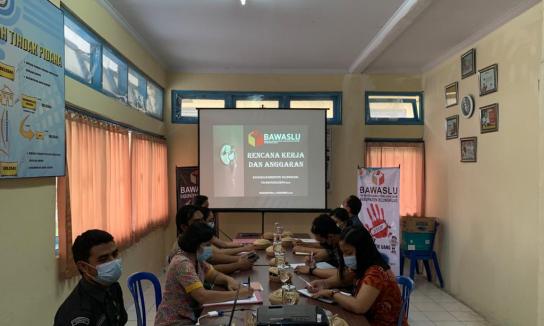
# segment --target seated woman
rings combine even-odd
[[[364,315],[361,325],[376,325],[380,326],[391,325],[396,325],[400,314],[402,301],[401,294],[394,275],[390,272],[390,268],[378,251],[370,234],[361,228],[353,228],[344,234],[340,244],[343,255],[343,260],[339,269],[339,278],[336,282],[320,280],[312,282],[309,288],[314,297],[329,297],[334,299],[340,306],[349,311]],[[344,271],[348,274],[352,274],[354,278],[354,291],[353,296],[347,296],[334,289],[343,285]],[[407,325],[406,319],[402,324]]]
[[[252,268],[254,261],[247,255],[238,256],[225,254],[218,249],[213,247],[212,250],[212,255],[209,261],[214,266],[217,271],[228,274],[238,270],[247,270]],[[182,236],[189,226],[197,222],[205,225],[203,222],[203,215],[201,211],[198,207],[191,205],[184,205],[178,212],[176,216],[177,237],[178,239]],[[169,259],[178,251],[178,241],[176,241],[173,246]],[[247,248],[249,252],[251,248]]]
[[[156,314],[155,321],[155,326],[193,325],[201,313],[203,304],[233,300],[235,298],[239,283],[230,277],[217,271],[205,261],[211,256],[211,248],[210,241],[213,236],[213,231],[206,225],[202,223],[192,223],[179,238],[179,248],[171,261],[166,274],[166,279],[161,303]],[[210,282],[216,285],[224,285],[228,290],[224,291],[207,290],[203,286],[204,281]],[[239,292],[239,298],[252,297],[253,290],[247,287],[240,287]]]
[[[250,244],[246,245],[235,243],[231,241],[226,241],[219,239],[215,234],[211,242],[217,250],[214,251],[229,255],[233,255],[237,254],[241,252],[250,252],[255,250],[254,246]],[[201,207],[200,209],[203,215],[203,221],[210,227],[215,230],[215,216],[212,210],[206,207]]]

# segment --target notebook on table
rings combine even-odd
[[[252,297],[245,299],[238,299],[236,304],[239,305],[250,304],[248,305],[258,304],[262,304],[263,302],[262,295],[260,291],[255,291]],[[231,301],[220,302],[205,304],[202,306],[205,307],[222,306],[229,305],[229,306],[234,304],[234,300],[229,300]]]

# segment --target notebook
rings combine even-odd
[[[243,299],[238,299],[237,301],[237,305],[250,304],[250,305],[255,304],[262,304],[263,302],[262,295],[260,291],[255,291],[252,297],[251,298]],[[228,305],[232,305],[234,304],[234,300],[230,300],[232,301],[218,302],[214,303],[204,304],[203,307],[221,306]]]

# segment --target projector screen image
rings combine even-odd
[[[263,210],[324,209],[326,205],[325,174],[325,110],[261,109],[200,109],[199,114],[199,147],[200,193],[209,196],[210,208],[240,210]]]

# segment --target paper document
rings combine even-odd
[[[294,255],[305,256],[310,256],[310,253],[304,252],[294,252]]]
[[[290,266],[293,270],[294,269],[299,266],[305,266],[305,263],[291,263]]]
[[[317,243],[319,242],[315,239],[298,239],[303,243]]]
[[[313,295],[306,289],[300,289],[296,291],[300,292],[299,293],[307,297],[311,297]],[[329,298],[325,298],[322,297],[318,298],[313,298],[322,302],[329,303],[334,303],[334,300],[333,300]]]
[[[237,305],[248,304],[259,304],[263,303],[262,296],[260,291],[256,291],[251,298],[243,299],[238,299],[237,301]],[[225,305],[232,305],[234,304],[234,300],[230,301],[221,302],[205,304],[204,303],[203,307],[220,306]]]
[[[330,264],[326,262],[320,262],[316,263],[316,268],[321,269],[334,269],[335,267]]]

